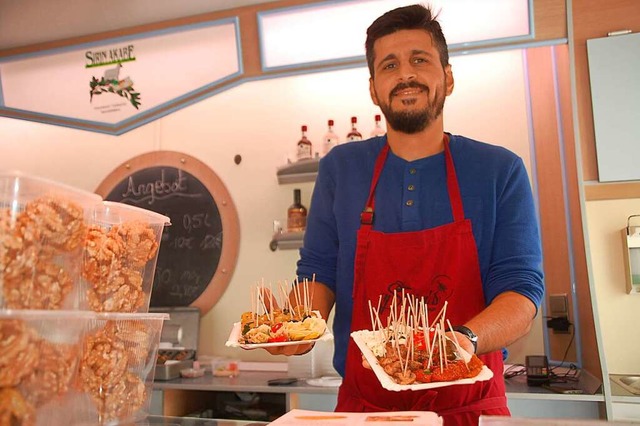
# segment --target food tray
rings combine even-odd
[[[327,327],[322,335],[316,339],[294,341],[251,344],[244,344],[239,342],[239,338],[241,337],[241,322],[236,322],[233,326],[226,344],[229,347],[239,347],[245,349],[265,348],[306,344],[321,341],[328,341],[333,340],[333,336]]]
[[[477,377],[469,378],[446,382],[440,382],[424,383],[408,385],[401,385],[395,382],[384,370],[380,365],[376,357],[366,343],[368,337],[374,333],[378,333],[368,330],[361,330],[350,333],[352,337],[371,367],[383,388],[392,391],[417,390],[431,389],[448,386],[470,384],[480,381],[490,380],[493,376],[493,372],[485,365]],[[461,349],[463,357],[467,360],[471,359],[471,355]]]

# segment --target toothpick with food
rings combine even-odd
[[[251,302],[251,310],[245,312],[241,315],[240,332],[237,340],[239,345],[246,349],[262,347],[275,354],[296,354],[312,347],[309,343],[319,338],[327,333],[327,324],[321,313],[313,308],[313,302],[315,277],[310,281],[304,278],[301,282],[297,279],[289,285],[287,281],[277,283],[275,290],[271,283],[265,285],[264,279],[250,288]],[[281,346],[299,346],[304,344],[305,348],[272,349]]]
[[[424,384],[438,382],[450,382],[478,376],[485,365],[475,354],[469,354],[462,349],[454,333],[448,333],[453,328],[446,317],[447,301],[436,316],[430,321],[427,306],[423,298],[419,299],[412,295],[403,294],[394,293],[385,325],[380,317],[380,300],[376,307],[369,301],[369,306],[372,330],[362,330],[354,333],[357,341],[365,344],[364,350],[375,356],[368,361],[374,360],[393,381],[400,385]]]

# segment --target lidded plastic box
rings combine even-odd
[[[19,173],[0,171],[0,309],[38,309],[49,310],[78,308],[78,288],[80,280],[79,268],[82,258],[82,246],[87,232],[87,220],[91,215],[95,205],[102,201],[99,195],[48,180]]]
[[[170,219],[156,212],[117,202],[104,201],[94,208],[88,227],[87,236],[84,245],[82,265],[82,276],[85,287],[82,306],[97,312],[148,312],[158,253],[164,226],[170,225]]]
[[[75,392],[74,387],[82,351],[82,344],[92,317],[96,315],[90,312],[30,310],[0,310],[0,350],[2,354],[0,358],[0,412],[9,416],[9,423],[25,425],[38,424],[55,424],[47,422],[47,415],[41,413],[51,413],[68,394]]]
[[[75,417],[73,424],[127,424],[144,419],[148,414],[150,406],[154,376],[154,370],[163,322],[169,319],[169,315],[162,313],[141,314],[113,313],[95,313],[83,342],[77,381],[78,389],[85,398],[69,406]]]

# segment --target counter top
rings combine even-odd
[[[280,372],[254,371],[243,371],[236,377],[216,377],[209,374],[198,378],[180,378],[168,381],[155,381],[153,385],[153,389],[163,390],[172,389],[214,391],[247,392],[274,393],[303,393],[326,394],[337,394],[337,387],[332,387],[312,386],[307,384],[305,379],[300,379],[294,384],[273,386],[267,383],[269,380],[288,377],[286,373]]]
[[[310,386],[305,379],[300,379],[294,383],[289,385],[269,386],[267,380],[287,377],[287,373],[279,372],[251,371],[243,371],[236,377],[231,378],[225,377],[215,377],[209,374],[202,377],[192,379],[182,378],[166,381],[155,381],[152,388],[160,390],[174,389],[208,391],[247,392],[272,393],[326,394],[337,394],[338,388],[334,387]],[[505,381],[507,397],[514,399],[543,399],[581,401],[604,401],[603,393],[589,394],[559,394],[540,387],[533,387],[526,385],[526,376],[516,376]]]

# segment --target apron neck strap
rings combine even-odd
[[[454,221],[457,222],[464,220],[464,214],[458,182],[451,153],[449,146],[449,138],[446,132],[443,136],[443,140],[445,155],[447,179],[447,185]],[[374,218],[375,196],[375,191],[390,148],[386,142],[376,160],[367,203],[361,215],[360,219],[361,225],[372,226]]]

